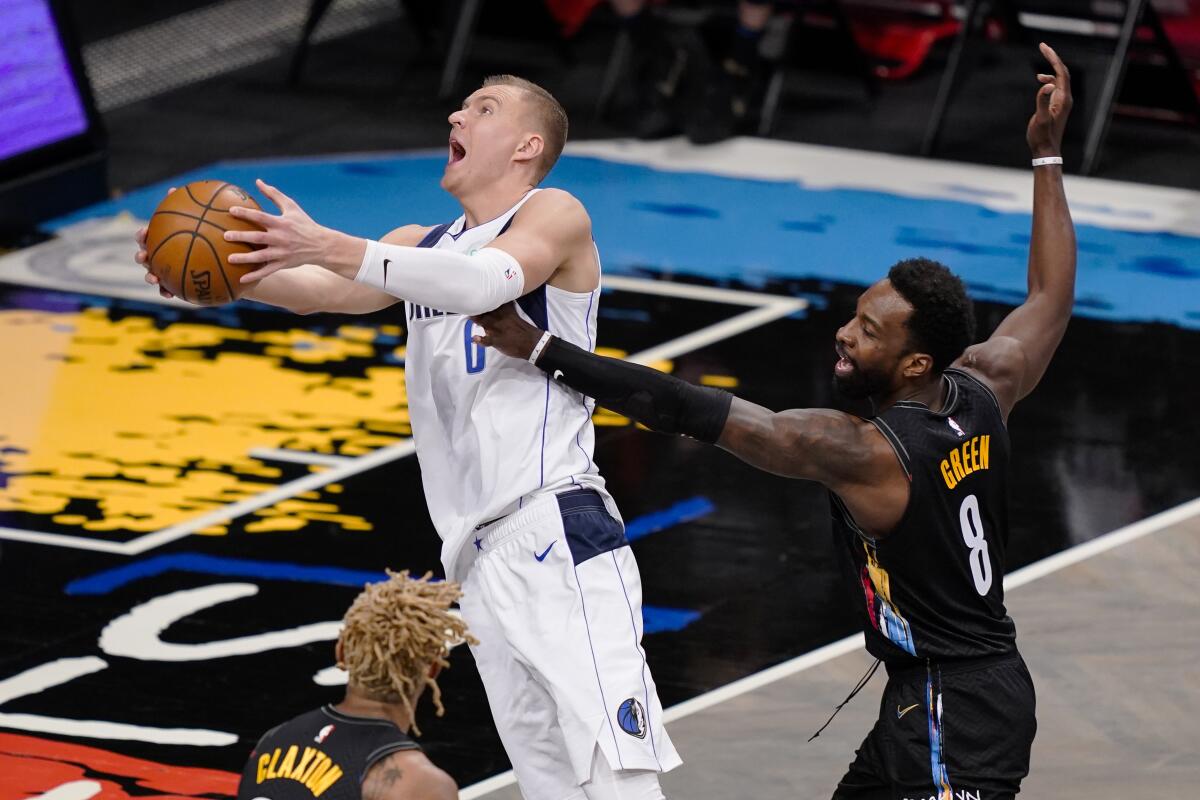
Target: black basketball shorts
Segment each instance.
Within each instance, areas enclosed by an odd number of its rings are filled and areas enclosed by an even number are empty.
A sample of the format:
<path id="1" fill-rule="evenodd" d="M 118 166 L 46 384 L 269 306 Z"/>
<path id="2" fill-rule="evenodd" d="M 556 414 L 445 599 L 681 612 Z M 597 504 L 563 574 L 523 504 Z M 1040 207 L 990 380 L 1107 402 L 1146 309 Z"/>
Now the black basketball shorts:
<path id="1" fill-rule="evenodd" d="M 882 700 L 879 719 L 858 750 L 856 756 L 832 797 L 836 800 L 1003 800 L 1014 797 L 1028 772 L 1031 747 L 1036 730 L 1034 686 L 1023 659 L 1016 653 L 1009 656 L 891 669 Z"/>

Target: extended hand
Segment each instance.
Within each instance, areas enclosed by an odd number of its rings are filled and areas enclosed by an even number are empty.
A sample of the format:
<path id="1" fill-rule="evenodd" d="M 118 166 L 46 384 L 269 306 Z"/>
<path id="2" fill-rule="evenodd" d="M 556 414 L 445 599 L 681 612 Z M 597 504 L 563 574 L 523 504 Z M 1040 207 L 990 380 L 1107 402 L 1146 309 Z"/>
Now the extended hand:
<path id="1" fill-rule="evenodd" d="M 230 215 L 252 222 L 265 230 L 259 231 L 227 231 L 223 237 L 228 241 L 249 243 L 263 246 L 251 252 L 229 255 L 230 264 L 260 265 L 257 269 L 242 276 L 241 283 L 250 283 L 261 279 L 281 269 L 292 268 L 308 263 L 320 263 L 325 246 L 335 232 L 316 223 L 293 199 L 261 180 L 256 181 L 258 188 L 282 211 L 278 216 L 246 207 L 235 206 L 230 209 Z"/>
<path id="2" fill-rule="evenodd" d="M 1037 78 L 1042 85 L 1036 97 L 1036 109 L 1027 126 L 1027 142 L 1034 157 L 1061 156 L 1061 145 L 1064 129 L 1073 103 L 1069 70 L 1052 48 L 1043 42 L 1039 48 L 1053 68 L 1055 74 L 1038 74 Z"/>
<path id="3" fill-rule="evenodd" d="M 135 261 L 143 266 L 146 271 L 144 277 L 147 283 L 158 287 L 160 295 L 165 298 L 171 298 L 175 296 L 160 285 L 159 279 L 154 273 L 150 271 L 149 254 L 146 249 L 148 226 L 144 226 L 135 231 L 135 243 L 139 246 L 135 256 Z M 167 196 L 175 191 L 176 187 L 170 187 L 167 192 Z"/>
<path id="4" fill-rule="evenodd" d="M 514 303 L 508 303 L 493 311 L 471 317 L 471 320 L 483 330 L 483 334 L 471 337 L 476 344 L 492 347 L 513 358 L 527 359 L 540 339 L 543 332 L 520 317 Z"/>

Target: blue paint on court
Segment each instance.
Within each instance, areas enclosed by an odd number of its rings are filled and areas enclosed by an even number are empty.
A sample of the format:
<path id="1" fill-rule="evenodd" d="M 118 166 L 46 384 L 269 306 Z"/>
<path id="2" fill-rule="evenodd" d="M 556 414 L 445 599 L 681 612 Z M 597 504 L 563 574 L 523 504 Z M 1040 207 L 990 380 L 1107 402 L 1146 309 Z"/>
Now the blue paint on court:
<path id="1" fill-rule="evenodd" d="M 715 505 L 706 497 L 698 496 L 677 503 L 666 509 L 641 516 L 626 524 L 626 537 L 629 543 L 679 524 L 701 518 L 715 511 Z"/>
<path id="2" fill-rule="evenodd" d="M 664 632 L 680 631 L 699 619 L 702 615 L 700 611 L 643 605 L 644 633 L 649 634 Z"/>
<path id="3" fill-rule="evenodd" d="M 1024 296 L 1030 219 L 1028 213 L 1001 213 L 969 201 L 904 197 L 880 191 L 808 188 L 794 181 L 755 180 L 701 173 L 669 172 L 596 158 L 567 156 L 557 166 L 549 182 L 575 193 L 588 208 L 607 271 L 621 274 L 645 270 L 759 285 L 778 278 L 813 278 L 863 285 L 874 282 L 895 260 L 920 255 L 943 260 L 965 278 L 974 297 L 1012 304 Z M 302 160 L 218 163 L 130 193 L 55 222 L 52 228 L 80 218 L 110 215 L 122 209 L 147 218 L 168 186 L 203 178 L 221 178 L 251 189 L 254 177 L 262 177 L 297 199 L 319 222 L 358 235 L 377 238 L 396 226 L 412 222 L 431 224 L 456 218 L 460 208 L 438 185 L 446 156 L 439 154 L 334 157 Z M 1200 239 L 1166 232 L 1134 232 L 1077 224 L 1079 246 L 1078 314 L 1101 319 L 1167 322 L 1195 328 L 1200 311 Z M 990 190 L 956 185 L 956 194 L 988 198 Z"/>
<path id="4" fill-rule="evenodd" d="M 388 577 L 384 572 L 353 570 L 327 566 L 312 566 L 290 563 L 218 557 L 195 553 L 176 553 L 153 557 L 101 572 L 69 583 L 64 590 L 67 595 L 104 595 L 131 583 L 172 571 L 177 571 L 231 577 L 272 579 L 360 587 L 366 583 L 384 580 Z"/>
<path id="5" fill-rule="evenodd" d="M 105 595 L 134 582 L 174 571 L 225 577 L 293 581 L 355 587 L 388 579 L 386 573 L 290 563 L 219 557 L 187 552 L 156 556 L 104 571 L 68 583 L 63 591 L 68 595 Z M 682 630 L 702 616 L 700 611 L 643 604 L 644 633 L 649 634 Z"/>

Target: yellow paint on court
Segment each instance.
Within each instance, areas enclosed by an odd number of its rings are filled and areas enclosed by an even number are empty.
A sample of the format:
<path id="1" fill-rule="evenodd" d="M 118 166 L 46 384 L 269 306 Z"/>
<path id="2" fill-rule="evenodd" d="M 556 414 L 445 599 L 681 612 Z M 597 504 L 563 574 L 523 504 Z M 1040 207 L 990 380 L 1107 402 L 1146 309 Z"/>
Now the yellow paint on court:
<path id="1" fill-rule="evenodd" d="M 383 363 L 386 355 L 404 358 L 404 347 L 393 344 L 403 332 L 398 326 L 341 326 L 333 335 L 297 328 L 257 332 L 186 320 L 162 325 L 149 316 L 114 316 L 103 306 L 76 311 L 0 310 L 0 363 L 5 364 L 5 380 L 0 385 L 0 474 L 0 511 L 19 511 L 45 518 L 37 529 L 70 533 L 153 532 L 268 491 L 285 481 L 283 467 L 248 455 L 255 448 L 284 449 L 355 457 L 411 436 L 402 365 Z M 315 521 L 332 523 L 347 531 L 371 530 L 368 520 L 341 511 L 342 486 L 330 485 L 256 511 L 244 527 L 248 532 L 296 531 Z M 630 419 L 598 408 L 596 425 L 630 425 Z M 666 359 L 650 366 L 670 373 L 675 365 Z M 624 350 L 599 349 L 605 356 L 625 357 Z M 227 527 L 219 524 L 199 533 L 223 534 Z M 704 376 L 724 386 L 735 379 Z M 361 365 L 338 368 L 353 358 Z"/>
<path id="2" fill-rule="evenodd" d="M 261 493 L 281 483 L 281 469 L 247 455 L 252 448 L 282 448 L 351 456 L 364 454 L 410 434 L 402 366 L 379 364 L 344 377 L 287 365 L 329 365 L 355 358 L 377 359 L 374 329 L 348 326 L 329 336 L 302 329 L 257 332 L 182 321 L 159 328 L 150 317 L 111 318 L 106 308 L 90 308 L 69 313 L 28 310 L 0 310 L 0 354 L 7 378 L 0 386 L 0 469 L 9 476 L 0 490 L 0 511 L 21 511 L 48 517 L 59 527 L 94 531 L 152 532 Z M 346 530 L 370 529 L 365 519 L 342 513 L 331 491 L 307 493 L 258 512 L 248 531 L 297 530 L 316 520 L 336 523 Z M 223 526 L 202 532 L 221 533 Z"/>

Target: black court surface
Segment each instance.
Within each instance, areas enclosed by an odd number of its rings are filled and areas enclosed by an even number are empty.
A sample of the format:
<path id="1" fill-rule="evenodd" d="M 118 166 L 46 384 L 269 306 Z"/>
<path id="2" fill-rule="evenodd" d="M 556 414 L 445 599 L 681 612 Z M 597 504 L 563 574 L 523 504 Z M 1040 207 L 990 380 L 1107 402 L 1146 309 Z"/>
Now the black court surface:
<path id="1" fill-rule="evenodd" d="M 354 319 L 321 315 L 299 318 L 254 304 L 206 311 L 9 283 L 0 288 L 6 378 L 0 556 L 0 765 L 0 799 L 35 796 L 76 781 L 99 782 L 107 796 L 224 796 L 258 735 L 271 724 L 339 695 L 331 654 L 337 620 L 361 585 L 387 567 L 439 573 L 437 538 L 425 510 L 417 461 L 411 454 L 403 384 L 404 324 L 399 312 Z M 716 449 L 639 430 L 620 417 L 599 414 L 596 459 L 627 519 L 644 580 L 648 658 L 666 706 L 674 706 L 853 633 L 848 591 L 835 564 L 825 494 L 817 487 L 757 473 Z M 1076 319 L 1044 383 L 1011 417 L 1013 448 L 1011 570 L 1200 495 L 1199 432 L 1190 419 L 1200 333 L 1175 326 Z M 636 357 L 688 379 L 726 387 L 769 408 L 831 404 L 832 333 L 852 312 L 858 286 L 782 281 L 755 293 L 617 277 L 603 296 L 598 345 L 608 353 Z M 441 681 L 448 713 L 444 719 L 423 718 L 427 752 L 465 788 L 508 769 L 467 649 L 457 648 Z M 981 334 L 993 328 L 1009 307 L 979 303 Z M 795 718 L 796 747 L 822 719 Z"/>

